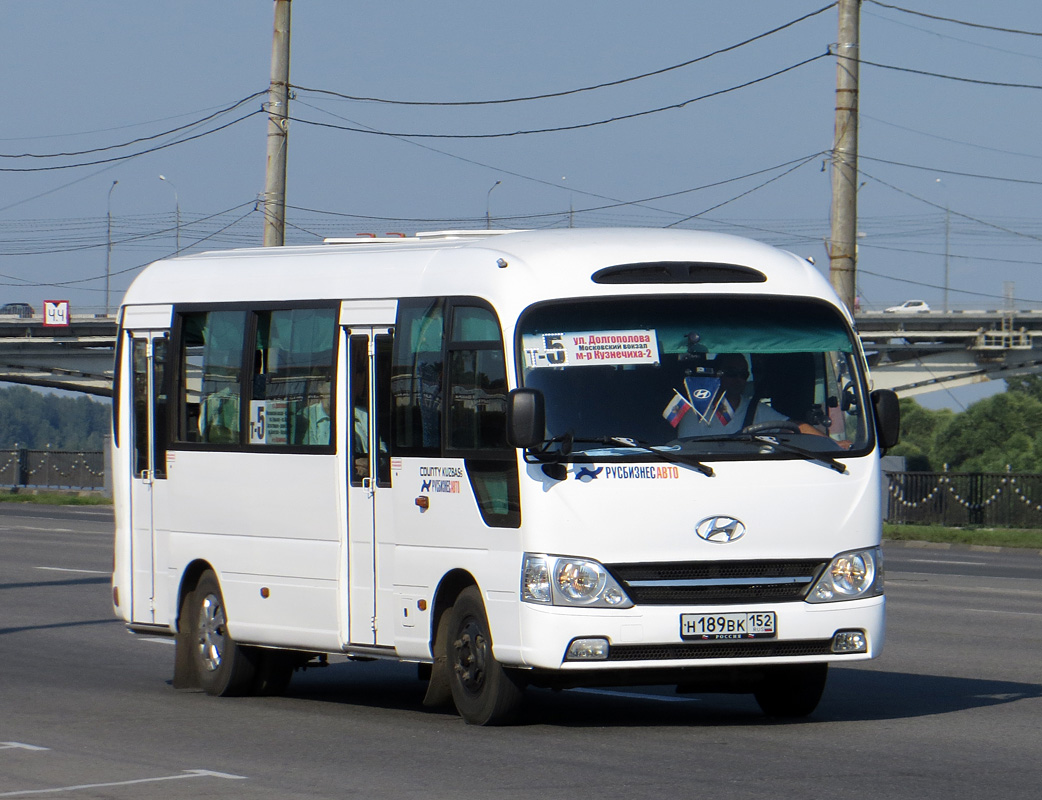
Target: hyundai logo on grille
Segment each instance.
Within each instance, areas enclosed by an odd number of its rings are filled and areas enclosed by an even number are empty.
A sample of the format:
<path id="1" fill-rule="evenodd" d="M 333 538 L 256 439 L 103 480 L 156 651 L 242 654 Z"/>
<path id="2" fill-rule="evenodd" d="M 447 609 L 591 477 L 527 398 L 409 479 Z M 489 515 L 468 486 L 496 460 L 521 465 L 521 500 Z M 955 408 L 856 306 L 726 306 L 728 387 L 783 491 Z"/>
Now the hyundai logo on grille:
<path id="1" fill-rule="evenodd" d="M 745 533 L 746 527 L 741 521 L 729 516 L 717 516 L 704 519 L 697 523 L 695 530 L 697 535 L 704 540 L 714 543 L 729 543 L 741 538 Z"/>

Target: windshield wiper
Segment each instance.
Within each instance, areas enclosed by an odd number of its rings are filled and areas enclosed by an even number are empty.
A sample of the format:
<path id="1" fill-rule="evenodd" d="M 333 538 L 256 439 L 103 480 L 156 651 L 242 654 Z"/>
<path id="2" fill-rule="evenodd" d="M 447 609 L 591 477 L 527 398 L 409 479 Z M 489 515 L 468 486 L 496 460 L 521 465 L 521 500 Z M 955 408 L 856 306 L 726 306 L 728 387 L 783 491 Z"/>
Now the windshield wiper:
<path id="1" fill-rule="evenodd" d="M 799 455 L 808 460 L 816 461 L 842 474 L 847 473 L 847 468 L 845 464 L 836 460 L 836 458 L 826 453 L 808 450 L 789 443 L 778 440 L 772 437 L 761 435 L 754 435 L 753 438 L 771 446 L 780 448 L 786 451 Z"/>
<path id="2" fill-rule="evenodd" d="M 628 437 L 577 437 L 570 431 L 564 434 L 556 436 L 543 442 L 540 450 L 528 452 L 538 461 L 543 462 L 548 466 L 561 464 L 562 459 L 572 454 L 574 442 L 614 446 L 643 450 L 665 461 L 690 466 L 708 477 L 714 477 L 714 470 L 702 462 L 687 456 L 664 452 L 646 442 Z M 552 444 L 561 444 L 560 449 L 553 451 L 548 450 Z M 562 479 L 555 474 L 550 476 Z"/>
<path id="3" fill-rule="evenodd" d="M 748 434 L 737 433 L 698 437 L 692 437 L 684 440 L 695 443 L 704 442 L 724 442 L 733 441 L 747 443 L 758 443 L 789 452 L 802 457 L 807 460 L 816 461 L 842 474 L 848 473 L 846 465 L 827 453 L 809 450 L 764 434 Z"/>

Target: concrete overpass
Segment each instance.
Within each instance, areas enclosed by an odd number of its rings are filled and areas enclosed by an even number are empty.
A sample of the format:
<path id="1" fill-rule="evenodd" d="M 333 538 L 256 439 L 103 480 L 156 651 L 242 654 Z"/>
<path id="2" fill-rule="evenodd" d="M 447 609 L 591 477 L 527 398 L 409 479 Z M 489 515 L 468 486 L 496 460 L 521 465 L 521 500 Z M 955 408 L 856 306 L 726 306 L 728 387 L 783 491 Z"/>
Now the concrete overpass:
<path id="1" fill-rule="evenodd" d="M 1013 311 L 979 310 L 896 314 L 880 312 L 868 312 L 857 315 L 857 327 L 871 367 L 875 388 L 891 388 L 904 398 L 948 388 L 1019 376 L 1042 371 L 1042 310 Z"/>
<path id="2" fill-rule="evenodd" d="M 102 315 L 72 316 L 67 326 L 46 327 L 38 314 L 30 318 L 0 315 L 0 381 L 76 391 L 111 398 L 116 322 L 114 317 Z"/>
<path id="3" fill-rule="evenodd" d="M 857 315 L 857 326 L 872 368 L 875 388 L 892 388 L 902 396 L 912 396 L 948 388 L 1042 371 L 1042 310 L 1016 311 L 981 310 L 903 314 L 868 312 Z M 26 319 L 0 315 L 0 381 L 69 390 L 110 397 L 116 323 L 114 317 L 102 315 L 71 316 L 69 326 L 47 327 L 39 316 Z"/>

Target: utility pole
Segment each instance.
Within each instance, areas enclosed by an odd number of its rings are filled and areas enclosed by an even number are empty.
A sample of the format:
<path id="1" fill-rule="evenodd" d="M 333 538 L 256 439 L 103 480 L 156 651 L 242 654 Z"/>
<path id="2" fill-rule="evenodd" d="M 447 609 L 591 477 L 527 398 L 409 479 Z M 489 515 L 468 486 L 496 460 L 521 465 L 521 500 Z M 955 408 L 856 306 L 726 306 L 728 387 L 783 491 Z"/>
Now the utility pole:
<path id="1" fill-rule="evenodd" d="M 106 263 L 105 286 L 105 316 L 108 317 L 110 313 L 110 287 L 111 265 L 112 243 L 112 226 L 111 199 L 113 191 L 118 183 L 118 180 L 113 180 L 107 196 L 107 240 Z"/>
<path id="2" fill-rule="evenodd" d="M 950 266 L 950 217 L 951 219 L 950 209 L 946 204 L 945 225 L 945 248 L 944 281 L 943 309 L 945 313 L 949 312 L 949 288 Z"/>
<path id="3" fill-rule="evenodd" d="M 280 246 L 284 245 L 287 162 L 290 41 L 290 0 L 275 0 L 275 9 L 270 84 L 267 108 L 269 117 L 267 139 L 267 159 L 264 199 L 264 246 Z"/>
<path id="4" fill-rule="evenodd" d="M 830 262 L 830 282 L 839 296 L 853 313 L 855 303 L 856 269 L 858 162 L 859 14 L 861 0 L 838 0 L 839 33 L 835 53 L 837 57 L 837 75 L 834 147 L 832 153 L 832 184 L 831 229 L 828 251 Z"/>

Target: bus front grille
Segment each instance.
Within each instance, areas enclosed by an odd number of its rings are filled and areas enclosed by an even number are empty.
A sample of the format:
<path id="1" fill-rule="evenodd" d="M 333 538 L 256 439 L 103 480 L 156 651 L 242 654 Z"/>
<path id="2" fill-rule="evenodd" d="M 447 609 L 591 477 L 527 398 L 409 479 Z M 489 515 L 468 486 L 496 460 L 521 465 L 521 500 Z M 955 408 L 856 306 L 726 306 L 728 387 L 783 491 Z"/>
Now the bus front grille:
<path id="1" fill-rule="evenodd" d="M 789 641 L 742 641 L 652 644 L 614 645 L 610 647 L 608 661 L 626 661 L 698 660 L 742 658 L 789 657 L 831 655 L 831 639 L 819 640 Z"/>
<path id="2" fill-rule="evenodd" d="M 605 566 L 636 605 L 701 605 L 769 602 L 796 602 L 804 598 L 827 564 L 824 560 L 773 560 L 741 561 L 609 564 Z"/>

